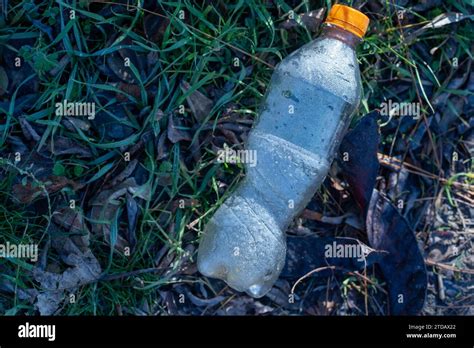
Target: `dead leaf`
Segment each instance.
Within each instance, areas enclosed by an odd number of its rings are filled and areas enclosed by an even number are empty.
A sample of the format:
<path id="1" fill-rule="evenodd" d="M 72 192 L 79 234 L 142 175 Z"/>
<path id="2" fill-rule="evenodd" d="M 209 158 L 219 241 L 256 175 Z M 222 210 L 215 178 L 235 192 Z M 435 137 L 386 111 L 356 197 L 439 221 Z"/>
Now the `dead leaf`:
<path id="1" fill-rule="evenodd" d="M 28 204 L 32 202 L 39 197 L 46 197 L 46 191 L 49 195 L 57 192 L 68 186 L 72 188 L 75 192 L 76 191 L 83 187 L 83 184 L 79 184 L 65 177 L 61 176 L 55 176 L 53 175 L 42 182 L 42 185 L 29 179 L 25 185 L 21 184 L 23 183 L 13 185 L 12 191 L 15 198 L 19 201 L 24 204 Z"/>
<path id="2" fill-rule="evenodd" d="M 65 207 L 55 211 L 53 214 L 53 222 L 71 234 L 71 238 L 74 243 L 79 247 L 81 251 L 85 252 L 89 245 L 89 240 L 90 232 L 85 222 L 83 214 L 80 212 L 70 208 L 71 207 Z"/>
<path id="3" fill-rule="evenodd" d="M 163 132 L 160 136 L 157 142 L 157 155 L 156 159 L 159 160 L 161 160 L 165 158 L 169 155 L 169 151 L 166 145 L 167 132 Z"/>
<path id="4" fill-rule="evenodd" d="M 0 96 L 4 94 L 5 94 L 8 89 L 9 80 L 7 75 L 3 67 L 0 66 Z"/>
<path id="5" fill-rule="evenodd" d="M 91 126 L 90 122 L 88 120 L 84 120 L 76 117 L 63 117 L 61 123 L 65 126 L 63 127 L 67 128 L 70 132 L 76 132 L 78 128 L 84 132 L 90 131 L 89 130 Z"/>
<path id="6" fill-rule="evenodd" d="M 196 90 L 189 95 L 188 95 L 186 99 L 191 110 L 194 116 L 198 122 L 203 123 L 212 110 L 214 104 L 213 101 L 197 90 Z M 191 87 L 189 83 L 185 81 L 181 81 L 181 88 L 184 94 L 187 94 Z"/>
<path id="7" fill-rule="evenodd" d="M 111 183 L 106 186 L 107 188 L 116 186 L 117 185 L 121 182 L 129 177 L 137 167 L 138 161 L 139 160 L 135 159 L 131 161 L 130 161 L 124 170 L 114 177 L 110 182 Z"/>
<path id="8" fill-rule="evenodd" d="M 91 204 L 92 205 L 91 216 L 92 232 L 98 235 L 102 235 L 107 243 L 111 244 L 111 226 L 113 223 L 121 204 L 117 199 L 126 194 L 129 187 L 137 184 L 133 178 L 130 178 L 112 189 L 101 191 L 93 200 Z M 119 234 L 116 237 L 115 246 L 116 250 L 123 252 L 124 248 L 129 246 L 128 241 Z"/>
<path id="9" fill-rule="evenodd" d="M 437 16 L 429 22 L 429 23 L 407 35 L 405 39 L 405 44 L 411 43 L 419 36 L 429 29 L 438 29 L 447 25 L 461 21 L 467 19 L 473 19 L 474 17 L 473 15 L 466 15 L 462 13 L 454 13 L 444 13 Z M 398 47 L 399 45 L 395 46 Z"/>
<path id="10" fill-rule="evenodd" d="M 91 157 L 92 154 L 88 147 L 80 144 L 72 139 L 67 137 L 57 136 L 49 145 L 49 149 L 55 156 L 62 155 L 78 155 L 78 157 Z"/>
<path id="11" fill-rule="evenodd" d="M 112 54 L 107 56 L 107 64 L 110 69 L 114 72 L 114 74 L 124 82 L 131 85 L 135 85 L 139 83 L 138 82 L 130 66 L 126 66 L 123 59 L 116 54 Z"/>
<path id="12" fill-rule="evenodd" d="M 167 132 L 168 138 L 172 143 L 176 143 L 180 141 L 190 141 L 193 139 L 192 138 L 186 130 L 180 129 L 179 128 L 179 123 L 174 120 L 174 116 L 170 114 L 168 120 L 168 127 Z M 176 122 L 177 124 L 174 123 Z"/>
<path id="13" fill-rule="evenodd" d="M 121 93 L 117 93 L 117 100 L 122 102 L 126 102 L 130 99 L 126 96 L 129 95 L 137 99 L 141 99 L 141 89 L 139 85 L 124 82 L 120 82 L 117 84 L 113 84 L 111 85 L 116 85 L 116 88 L 128 95 L 125 95 Z"/>
<path id="14" fill-rule="evenodd" d="M 170 23 L 169 19 L 165 17 L 158 16 L 155 14 L 146 14 L 143 21 L 144 30 L 146 37 L 153 42 L 158 44 L 162 42 L 163 35 Z"/>
<path id="15" fill-rule="evenodd" d="M 234 297 L 228 301 L 215 312 L 216 315 L 237 316 L 248 315 L 254 311 L 254 306 L 255 300 L 248 296 L 240 296 L 238 297 Z"/>
<path id="16" fill-rule="evenodd" d="M 130 243 L 131 248 L 133 250 L 136 244 L 136 230 L 139 212 L 138 205 L 134 198 L 127 192 L 126 199 L 127 214 L 128 224 L 128 234 L 127 239 Z"/>
<path id="17" fill-rule="evenodd" d="M 152 194 L 152 189 L 151 184 L 147 182 L 147 183 L 144 184 L 139 186 L 133 186 L 128 189 L 128 192 L 132 194 L 134 196 L 132 197 L 137 197 L 142 199 L 146 201 L 150 201 Z"/>
<path id="18" fill-rule="evenodd" d="M 360 270 L 373 264 L 382 258 L 383 252 L 375 250 L 355 239 L 351 238 L 319 237 L 310 236 L 305 237 L 287 236 L 287 253 L 285 265 L 280 277 L 290 279 L 297 279 L 303 276 L 312 270 L 328 266 L 334 266 L 338 268 L 337 272 Z M 326 248 L 335 244 L 337 245 L 355 247 L 359 246 L 360 250 L 364 251 L 365 258 L 351 257 L 326 257 Z M 326 277 L 333 274 L 334 270 L 329 269 L 314 274 L 315 276 L 322 277 Z"/>
<path id="19" fill-rule="evenodd" d="M 388 252 L 379 262 L 380 267 L 387 282 L 389 292 L 390 314 L 395 315 L 415 315 L 423 308 L 427 287 L 427 275 L 424 260 L 419 248 L 414 233 L 406 220 L 381 192 L 374 190 L 371 198 L 366 221 L 367 229 L 370 245 L 376 249 Z"/>
<path id="20" fill-rule="evenodd" d="M 377 156 L 378 146 L 380 139 L 377 122 L 379 114 L 376 110 L 364 116 L 353 130 L 349 131 L 342 141 L 339 150 L 339 158 L 338 162 L 342 169 L 342 173 L 348 182 L 350 191 L 351 191 L 364 217 L 374 188 L 379 167 L 379 164 Z"/>
<path id="21" fill-rule="evenodd" d="M 199 298 L 186 288 L 184 288 L 184 291 L 187 298 L 195 305 L 199 307 L 212 307 L 219 304 L 225 300 L 226 298 L 223 296 L 218 296 L 211 298 L 207 299 Z"/>
<path id="22" fill-rule="evenodd" d="M 19 121 L 23 134 L 27 140 L 32 141 L 32 140 L 38 142 L 41 138 L 36 131 L 26 119 L 25 117 L 21 116 L 20 115 L 19 120 Z"/>
<path id="23" fill-rule="evenodd" d="M 89 283 L 98 279 L 101 273 L 101 266 L 89 248 L 83 252 L 79 249 L 70 238 L 64 237 L 54 237 L 52 245 L 58 252 L 65 264 L 69 266 L 63 273 L 54 273 L 46 271 L 36 267 L 33 272 L 33 276 L 36 281 L 40 283 L 40 292 L 37 297 L 35 306 L 39 311 L 41 315 L 52 315 L 56 313 L 64 299 L 66 293 L 74 293 L 79 286 Z"/>
<path id="24" fill-rule="evenodd" d="M 54 68 L 49 71 L 49 74 L 54 77 L 56 76 L 69 64 L 71 60 L 71 56 L 67 54 L 65 54 Z"/>
<path id="25" fill-rule="evenodd" d="M 474 17 L 473 15 L 466 15 L 462 13 L 444 13 L 437 16 L 428 23 L 418 30 L 433 29 L 440 28 L 444 26 L 449 24 L 454 23 L 461 21 L 465 19 L 473 19 Z"/>
<path id="26" fill-rule="evenodd" d="M 292 18 L 286 20 L 279 25 L 279 28 L 287 30 L 295 28 L 301 25 L 305 26 L 309 31 L 313 32 L 317 32 L 321 24 L 325 17 L 325 8 L 319 8 L 321 9 L 311 11 L 306 13 L 299 14 L 296 19 Z"/>
<path id="27" fill-rule="evenodd" d="M 119 199 L 129 194 L 133 197 L 137 197 L 149 201 L 151 198 L 151 187 L 149 183 L 146 183 L 138 186 L 134 178 L 129 178 L 111 189 L 101 191 L 92 201 L 91 206 L 92 232 L 103 236 L 108 243 L 111 243 L 111 227 L 113 223 L 120 225 L 119 221 L 114 221 L 117 217 L 117 213 L 125 203 L 120 201 Z M 128 241 L 122 235 L 118 234 L 115 243 L 116 250 L 123 252 L 124 248 L 130 246 Z M 129 233 L 123 231 L 124 235 Z"/>

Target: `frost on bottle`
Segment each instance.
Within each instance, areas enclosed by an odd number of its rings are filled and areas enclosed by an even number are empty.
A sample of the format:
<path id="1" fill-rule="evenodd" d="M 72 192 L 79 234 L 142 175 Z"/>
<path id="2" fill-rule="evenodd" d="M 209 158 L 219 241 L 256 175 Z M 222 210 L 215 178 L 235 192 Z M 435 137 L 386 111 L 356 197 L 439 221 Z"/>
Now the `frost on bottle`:
<path id="1" fill-rule="evenodd" d="M 355 48 L 365 33 L 369 20 L 364 14 L 347 6 L 333 5 L 319 37 L 291 54 L 278 65 L 274 71 L 260 115 L 248 138 L 247 149 L 257 151 L 257 165 L 245 167 L 247 175 L 236 190 L 217 210 L 204 229 L 198 252 L 198 269 L 203 275 L 224 280 L 229 286 L 239 291 L 244 291 L 254 297 L 262 297 L 270 290 L 284 266 L 286 251 L 285 232 L 291 222 L 307 205 L 324 179 L 352 116 L 358 108 L 361 91 L 360 75 Z"/>

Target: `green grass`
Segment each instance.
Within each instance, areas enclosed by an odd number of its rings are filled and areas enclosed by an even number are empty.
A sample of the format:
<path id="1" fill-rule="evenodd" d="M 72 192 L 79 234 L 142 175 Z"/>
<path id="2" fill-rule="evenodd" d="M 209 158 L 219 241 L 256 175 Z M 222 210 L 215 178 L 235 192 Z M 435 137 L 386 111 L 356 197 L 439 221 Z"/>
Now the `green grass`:
<path id="1" fill-rule="evenodd" d="M 69 138 L 89 149 L 94 157 L 56 156 L 54 171 L 72 180 L 87 182 L 91 195 L 125 168 L 124 154 L 149 130 L 158 138 L 167 130 L 167 118 L 156 119 L 158 109 L 166 115 L 186 106 L 183 129 L 193 132 L 193 141 L 198 142 L 202 129 L 195 121 L 185 99 L 197 89 L 205 94 L 226 88 L 226 92 L 214 99 L 214 106 L 205 119 L 215 126 L 227 106 L 234 105 L 234 113 L 247 120 L 255 117 L 276 64 L 290 53 L 316 36 L 302 26 L 290 31 L 278 28 L 290 12 L 301 13 L 329 5 L 330 1 L 237 1 L 227 5 L 222 2 L 163 1 L 151 12 L 134 6 L 132 11 L 105 16 L 98 14 L 98 10 L 111 5 L 111 2 L 67 1 L 36 1 L 36 8 L 27 1 L 8 1 L 7 20 L 0 23 L 0 47 L 12 49 L 35 70 L 39 85 L 37 97 L 24 114 L 26 121 L 44 130 L 35 145 L 36 150 L 47 149 L 58 135 Z M 145 142 L 138 164 L 147 175 L 152 198 L 142 205 L 136 233 L 137 245 L 130 257 L 118 252 L 111 253 L 111 246 L 101 235 L 91 235 L 91 249 L 106 272 L 105 279 L 81 287 L 76 291 L 76 303 L 64 305 L 60 313 L 66 315 L 93 315 L 137 314 L 146 301 L 154 314 L 168 312 L 158 291 L 171 291 L 176 283 L 202 283 L 210 295 L 220 290 L 197 273 L 186 275 L 179 274 L 180 262 L 189 251 L 193 262 L 200 231 L 217 206 L 232 190 L 243 174 L 243 166 L 225 166 L 214 162 L 215 154 L 209 144 L 203 147 L 199 159 L 189 159 L 190 142 L 171 144 L 167 158 L 157 161 L 157 150 L 152 142 Z M 444 79 L 452 69 L 452 58 L 446 43 L 447 39 L 456 41 L 455 55 L 460 63 L 472 58 L 472 24 L 469 20 L 459 23 L 455 32 L 446 27 L 426 30 L 410 43 L 400 33 L 400 26 L 419 28 L 439 14 L 450 11 L 467 14 L 473 11 L 468 2 L 446 1 L 440 7 L 414 14 L 410 23 L 397 23 L 395 11 L 405 9 L 380 1 L 381 12 L 369 13 L 372 21 L 369 33 L 358 49 L 364 92 L 360 109 L 354 120 L 379 106 L 384 97 L 399 101 L 421 102 L 423 112 L 422 123 L 430 112 L 433 95 L 449 92 Z M 7 175 L 0 183 L 0 231 L 2 239 L 18 242 L 33 241 L 44 247 L 48 238 L 46 228 L 53 217 L 47 209 L 40 213 L 22 204 L 13 204 L 12 187 L 17 177 L 26 174 L 10 166 Z M 107 110 L 112 105 L 126 101 L 131 105 L 125 118 L 117 121 L 132 128 L 132 134 L 120 140 L 103 139 L 97 132 L 89 132 L 78 127 L 69 130 L 54 113 L 54 104 L 61 99 L 80 101 L 95 101 L 98 110 Z M 137 86 L 134 94 L 112 83 L 100 72 L 99 65 L 111 65 L 110 57 L 120 57 L 119 52 L 125 49 L 133 55 L 144 56 L 154 53 L 159 56 L 145 77 L 140 67 L 131 64 L 129 71 Z M 22 134 L 18 119 L 14 114 L 18 99 L 15 92 L 0 109 L 0 155 L 11 155 L 11 148 L 7 146 L 8 136 Z M 17 288 L 26 289 L 34 286 L 27 264 L 0 259 L 0 271 Z M 0 291 L 0 314 L 36 314 L 32 303 Z M 155 16 L 155 20 L 170 20 L 157 40 L 149 39 L 143 32 L 144 16 Z M 342 215 L 343 210 L 323 187 L 316 197 L 328 203 L 325 208 L 328 215 Z M 164 270 L 133 274 L 137 271 L 156 267 L 156 256 L 164 247 L 173 260 Z M 442 169 L 434 134 L 431 139 L 435 155 L 425 158 L 423 168 L 435 173 Z M 82 199 L 71 189 L 66 188 L 50 197 L 53 209 L 72 199 Z M 409 100 L 400 100 L 393 84 L 377 82 L 384 79 L 408 80 Z M 383 139 L 380 151 L 390 155 L 393 144 L 412 135 L 416 128 L 407 134 L 397 133 Z M 415 46 L 419 42 L 430 48 L 439 46 L 429 66 Z M 62 29 L 52 42 L 45 31 L 33 24 L 32 19 L 51 26 L 59 25 Z M 182 199 L 194 199 L 198 204 L 172 210 L 172 205 Z M 30 38 L 33 43 L 18 50 L 11 45 L 12 40 Z M 119 211 L 111 229 L 127 228 L 127 219 L 119 219 Z M 185 94 L 179 86 L 184 79 L 193 87 Z M 115 92 L 114 98 L 104 100 L 96 97 L 105 92 Z M 422 80 L 432 85 L 431 98 L 427 96 Z M 58 256 L 50 252 L 47 263 L 58 263 Z M 70 9 L 75 9 L 76 20 L 67 20 Z M 90 208 L 77 203 L 81 212 Z M 125 200 L 121 197 L 121 210 L 125 210 Z M 55 76 L 49 73 L 52 68 L 57 68 Z M 170 180 L 166 186 L 161 185 L 162 180 Z M 452 188 L 450 181 L 445 192 Z"/>

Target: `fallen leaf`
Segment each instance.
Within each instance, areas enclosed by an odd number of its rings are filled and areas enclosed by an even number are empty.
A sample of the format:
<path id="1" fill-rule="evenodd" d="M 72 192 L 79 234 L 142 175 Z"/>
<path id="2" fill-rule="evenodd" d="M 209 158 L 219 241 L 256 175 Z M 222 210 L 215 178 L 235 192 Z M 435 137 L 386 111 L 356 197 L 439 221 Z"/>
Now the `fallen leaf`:
<path id="1" fill-rule="evenodd" d="M 219 304 L 224 301 L 227 298 L 223 296 L 218 296 L 211 298 L 207 299 L 199 298 L 186 288 L 184 288 L 184 292 L 187 298 L 195 305 L 199 307 L 212 307 Z"/>
<path id="2" fill-rule="evenodd" d="M 210 113 L 213 107 L 214 102 L 197 90 L 196 90 L 189 94 L 186 98 L 188 104 L 193 114 L 197 121 L 201 123 L 204 122 L 207 117 Z M 189 83 L 185 81 L 181 81 L 181 89 L 185 95 L 191 88 Z"/>
<path id="3" fill-rule="evenodd" d="M 152 189 L 151 184 L 147 182 L 147 183 L 144 184 L 139 186 L 133 186 L 128 189 L 128 192 L 132 194 L 134 196 L 132 197 L 137 197 L 142 199 L 146 201 L 150 201 L 152 194 Z"/>
<path id="4" fill-rule="evenodd" d="M 92 208 L 91 213 L 91 220 L 92 232 L 97 235 L 102 235 L 107 243 L 115 245 L 116 250 L 123 252 L 124 248 L 129 246 L 128 241 L 122 236 L 118 234 L 115 241 L 111 241 L 111 227 L 114 222 L 114 220 L 117 216 L 117 213 L 121 206 L 121 202 L 116 199 L 118 199 L 126 194 L 129 187 L 136 185 L 134 178 L 130 178 L 110 190 L 104 190 L 98 193 L 98 194 L 93 200 L 91 204 Z M 116 220 L 117 227 L 119 224 Z"/>
<path id="5" fill-rule="evenodd" d="M 57 65 L 48 72 L 50 75 L 55 77 L 56 76 L 70 63 L 71 59 L 71 57 L 67 54 L 65 54 L 60 60 Z"/>
<path id="6" fill-rule="evenodd" d="M 80 212 L 70 208 L 71 207 L 65 207 L 55 211 L 52 215 L 53 219 L 53 222 L 69 233 L 72 240 L 84 253 L 89 246 L 89 240 L 90 232 L 85 222 L 83 214 Z"/>
<path id="7" fill-rule="evenodd" d="M 378 262 L 387 283 L 389 293 L 390 315 L 415 315 L 423 308 L 427 287 L 427 275 L 423 257 L 418 247 L 417 241 L 413 231 L 405 219 L 381 192 L 374 190 L 371 198 L 366 221 L 368 237 L 371 247 L 389 252 Z"/>
<path id="8" fill-rule="evenodd" d="M 335 266 L 339 269 L 335 270 L 328 269 L 314 274 L 315 276 L 322 277 L 327 277 L 335 272 L 354 271 L 360 270 L 371 265 L 380 260 L 384 253 L 373 249 L 361 242 L 351 238 L 320 237 L 308 236 L 303 237 L 287 236 L 287 251 L 286 262 L 280 277 L 291 279 L 297 279 L 301 277 L 315 269 L 328 266 Z M 357 248 L 364 252 L 365 257 L 326 257 L 326 252 L 327 248 L 332 248 L 334 245 L 357 250 Z"/>
<path id="9" fill-rule="evenodd" d="M 135 84 L 127 83 L 123 82 L 119 82 L 116 86 L 117 88 L 126 94 L 138 99 L 141 97 L 141 89 L 139 85 Z M 130 100 L 127 96 L 121 93 L 117 93 L 117 100 L 123 102 Z"/>
<path id="10" fill-rule="evenodd" d="M 147 38 L 148 39 L 155 43 L 160 44 L 162 40 L 165 31 L 170 24 L 170 20 L 165 17 L 158 16 L 155 14 L 146 14 L 143 20 L 144 31 Z"/>
<path id="11" fill-rule="evenodd" d="M 54 176 L 54 175 L 41 182 L 43 183 L 34 182 L 29 178 L 24 186 L 22 183 L 13 185 L 12 191 L 15 198 L 19 201 L 24 204 L 28 204 L 32 202 L 37 198 L 46 196 L 46 192 L 49 194 L 53 194 L 59 191 L 68 186 L 72 188 L 75 191 L 79 190 L 83 185 L 75 182 L 62 176 Z"/>
<path id="12" fill-rule="evenodd" d="M 40 285 L 39 293 L 37 296 L 35 305 L 41 315 L 52 315 L 56 313 L 65 297 L 65 292 L 70 293 L 74 293 L 79 286 L 89 283 L 98 279 L 101 273 L 101 266 L 89 248 L 83 252 L 74 243 L 70 238 L 64 237 L 54 237 L 52 245 L 58 252 L 65 264 L 69 266 L 63 273 L 55 273 L 49 272 L 37 267 L 33 271 L 33 277 Z"/>
<path id="13" fill-rule="evenodd" d="M 126 66 L 123 59 L 117 55 L 112 54 L 107 56 L 107 62 L 108 66 L 113 72 L 116 76 L 124 82 L 131 85 L 136 85 L 138 82 L 130 66 Z"/>
<path id="14" fill-rule="evenodd" d="M 91 219 L 92 231 L 95 234 L 102 235 L 108 243 L 115 245 L 115 249 L 123 253 L 124 247 L 129 247 L 131 241 L 124 238 L 125 233 L 131 235 L 127 232 L 117 235 L 115 240 L 111 240 L 112 224 L 120 225 L 119 221 L 115 221 L 121 217 L 117 214 L 124 204 L 119 199 L 129 194 L 132 198 L 136 197 L 149 201 L 151 198 L 151 185 L 147 183 L 138 186 L 134 178 L 129 178 L 111 189 L 101 191 L 92 201 Z M 131 223 L 135 223 L 132 219 Z"/>
<path id="15" fill-rule="evenodd" d="M 134 129 L 130 125 L 130 121 L 127 112 L 130 105 L 122 102 L 110 105 L 105 109 L 96 111 L 95 118 L 91 122 L 99 135 L 99 138 L 107 141 L 122 140 L 130 136 L 134 133 Z M 100 96 L 100 101 L 105 103 L 108 98 L 113 99 L 111 95 L 104 94 Z"/>
<path id="16" fill-rule="evenodd" d="M 85 146 L 80 144 L 74 140 L 70 138 L 61 136 L 57 136 L 49 145 L 49 149 L 55 156 L 62 155 L 78 155 L 78 157 L 92 157 L 91 151 Z"/>
<path id="17" fill-rule="evenodd" d="M 375 183 L 379 168 L 379 164 L 377 156 L 378 146 L 380 139 L 377 122 L 378 112 L 375 111 L 368 114 L 361 119 L 354 129 L 348 132 L 342 141 L 339 150 L 339 157 L 338 162 L 342 170 L 343 175 L 349 183 L 349 188 L 353 195 L 364 217 L 366 213 Z"/>
<path id="18" fill-rule="evenodd" d="M 433 19 L 429 21 L 429 23 L 407 35 L 405 39 L 405 44 L 411 43 L 419 36 L 429 29 L 438 29 L 450 24 L 455 23 L 467 19 L 473 19 L 474 15 L 466 15 L 462 13 L 444 13 L 437 16 Z"/>
<path id="19" fill-rule="evenodd" d="M 127 192 L 126 199 L 127 214 L 128 224 L 128 234 L 127 239 L 130 243 L 131 248 L 133 250 L 136 244 L 136 229 L 138 220 L 138 216 L 139 212 L 138 205 L 134 198 Z"/>
<path id="20" fill-rule="evenodd" d="M 179 125 L 175 124 L 174 116 L 170 114 L 168 120 L 168 127 L 167 132 L 168 138 L 172 143 L 176 143 L 180 141 L 190 141 L 193 139 L 192 138 L 186 130 L 180 129 L 179 130 Z"/>
<path id="21" fill-rule="evenodd" d="M 317 32 L 321 24 L 325 18 L 325 8 L 319 8 L 321 9 L 311 11 L 306 13 L 299 14 L 296 19 L 291 18 L 286 20 L 279 25 L 279 28 L 287 30 L 295 28 L 301 25 L 305 26 L 309 31 L 313 32 Z"/>
<path id="22" fill-rule="evenodd" d="M 138 161 L 139 160 L 135 159 L 131 161 L 130 161 L 124 170 L 114 177 L 106 187 L 109 188 L 109 187 L 113 187 L 117 185 L 129 177 L 137 167 Z"/>
<path id="23" fill-rule="evenodd" d="M 36 131 L 26 119 L 25 117 L 21 116 L 19 119 L 20 124 L 23 134 L 27 140 L 31 141 L 35 141 L 38 142 L 41 138 Z"/>
<path id="24" fill-rule="evenodd" d="M 167 132 L 163 132 L 160 136 L 158 140 L 156 145 L 157 149 L 157 155 L 156 160 L 161 160 L 165 158 L 169 155 L 169 150 L 167 146 L 166 145 Z"/>
<path id="25" fill-rule="evenodd" d="M 466 15 L 462 13 L 444 13 L 437 16 L 428 23 L 421 28 L 419 30 L 440 28 L 447 25 L 461 21 L 465 19 L 473 19 L 474 17 L 473 15 Z"/>
<path id="26" fill-rule="evenodd" d="M 17 56 L 18 58 L 18 50 L 20 50 L 24 47 L 28 47 L 30 45 L 35 45 L 35 39 L 19 39 L 17 40 L 12 40 L 8 41 L 8 45 L 3 45 L 4 48 L 2 52 L 5 71 L 8 77 L 8 89 L 7 94 L 11 96 L 19 88 L 16 95 L 17 101 L 19 97 L 35 93 L 38 91 L 39 83 L 39 78 L 36 71 L 32 67 L 25 59 L 21 58 L 21 62 L 20 66 L 15 65 Z M 27 83 L 22 83 L 29 78 L 30 78 Z M 16 109 L 17 105 L 15 105 Z"/>
<path id="27" fill-rule="evenodd" d="M 89 130 L 91 126 L 90 122 L 87 120 L 80 119 L 76 117 L 63 117 L 61 122 L 64 126 L 67 129 L 72 132 L 76 132 L 78 128 L 84 132 L 90 131 Z"/>
<path id="28" fill-rule="evenodd" d="M 0 66 L 0 96 L 6 93 L 8 89 L 8 84 L 9 82 L 8 77 L 3 67 Z"/>

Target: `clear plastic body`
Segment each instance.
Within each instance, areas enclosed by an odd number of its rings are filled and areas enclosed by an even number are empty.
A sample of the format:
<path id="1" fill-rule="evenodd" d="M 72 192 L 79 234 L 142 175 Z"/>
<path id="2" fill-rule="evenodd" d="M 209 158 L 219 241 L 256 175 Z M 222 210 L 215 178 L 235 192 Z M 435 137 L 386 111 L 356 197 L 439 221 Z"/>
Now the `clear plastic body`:
<path id="1" fill-rule="evenodd" d="M 326 176 L 340 142 L 359 103 L 361 89 L 360 74 L 354 48 L 359 40 L 354 35 L 336 27 L 326 26 L 319 37 L 291 54 L 276 67 L 258 120 L 248 136 L 247 149 L 257 151 L 257 165 L 246 167 L 247 175 L 236 190 L 218 209 L 205 227 L 198 253 L 198 270 L 206 276 L 222 279 L 231 287 L 239 291 L 244 291 L 254 297 L 261 297 L 269 291 L 278 277 L 284 265 L 286 252 L 285 232 L 291 222 L 306 206 Z"/>

